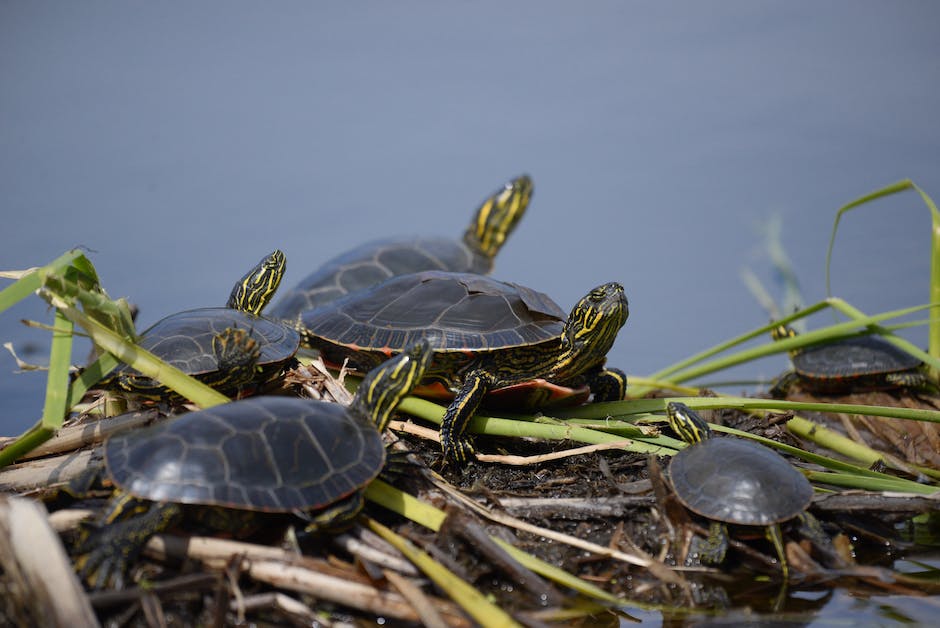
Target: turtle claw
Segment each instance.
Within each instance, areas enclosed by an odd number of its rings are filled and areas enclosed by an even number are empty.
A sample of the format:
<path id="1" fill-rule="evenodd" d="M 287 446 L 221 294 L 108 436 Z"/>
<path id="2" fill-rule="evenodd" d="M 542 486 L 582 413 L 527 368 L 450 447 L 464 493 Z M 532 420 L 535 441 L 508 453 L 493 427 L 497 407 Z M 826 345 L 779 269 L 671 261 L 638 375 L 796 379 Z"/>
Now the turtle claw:
<path id="1" fill-rule="evenodd" d="M 106 528 L 96 527 L 89 531 L 85 537 L 77 545 L 75 550 L 78 554 L 74 562 L 77 575 L 92 590 L 99 590 L 107 588 L 122 589 L 125 583 L 125 573 L 129 570 L 131 561 L 136 553 L 131 551 L 120 542 L 113 544 L 108 543 Z"/>
<path id="2" fill-rule="evenodd" d="M 468 438 L 463 437 L 449 439 L 449 445 L 442 440 L 442 446 L 445 464 L 449 464 L 458 469 L 462 469 L 471 461 L 475 459 L 475 451 L 472 444 Z"/>
<path id="3" fill-rule="evenodd" d="M 77 575 L 92 590 L 99 590 L 107 588 L 111 588 L 119 590 L 124 588 L 125 582 L 125 574 L 130 568 L 129 562 L 125 556 L 109 555 L 105 548 L 99 547 L 78 557 L 75 562 Z"/>

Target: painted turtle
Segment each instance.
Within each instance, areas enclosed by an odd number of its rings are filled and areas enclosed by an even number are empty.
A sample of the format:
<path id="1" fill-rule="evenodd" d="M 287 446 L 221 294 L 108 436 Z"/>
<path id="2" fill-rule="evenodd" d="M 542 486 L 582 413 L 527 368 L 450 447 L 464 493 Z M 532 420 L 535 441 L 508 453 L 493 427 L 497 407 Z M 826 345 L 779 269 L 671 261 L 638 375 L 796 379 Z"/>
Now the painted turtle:
<path id="1" fill-rule="evenodd" d="M 259 313 L 270 300 L 277 288 L 286 268 L 286 259 L 282 252 L 277 250 L 264 258 L 234 286 L 226 307 L 204 308 L 179 312 L 162 319 L 143 332 L 138 339 L 138 345 L 186 373 L 227 394 L 237 394 L 242 388 L 251 384 L 261 385 L 270 381 L 280 373 L 299 347 L 299 336 L 295 330 L 278 322 L 261 317 Z M 156 399 L 170 396 L 168 389 L 158 382 L 125 365 L 118 369 L 102 385 L 106 387 L 115 387 L 147 398 Z"/>
<path id="2" fill-rule="evenodd" d="M 186 414 L 150 427 L 113 436 L 104 443 L 105 475 L 117 487 L 102 517 L 76 545 L 78 571 L 94 587 L 120 584 L 148 537 L 169 528 L 188 513 L 205 525 L 240 533 L 261 513 L 306 513 L 308 530 L 337 529 L 349 524 L 363 506 L 362 489 L 380 473 L 386 457 L 381 435 L 398 403 L 421 377 L 432 357 L 427 343 L 419 342 L 367 373 L 349 407 L 323 401 L 277 396 L 257 396 Z"/>
<path id="3" fill-rule="evenodd" d="M 784 578 L 788 576 L 780 523 L 802 516 L 812 500 L 814 490 L 808 480 L 779 454 L 752 441 L 733 438 L 712 438 L 709 426 L 696 412 L 683 403 L 671 402 L 666 405 L 670 427 L 690 446 L 673 456 L 667 470 L 676 496 L 683 505 L 694 513 L 713 521 L 710 537 L 701 554 L 704 560 L 720 563 L 727 548 L 725 524 L 766 527 L 768 539 L 772 542 L 777 552 Z"/>
<path id="4" fill-rule="evenodd" d="M 391 278 L 370 289 L 359 291 L 302 314 L 299 327 L 304 345 L 319 350 L 328 363 L 341 364 L 347 359 L 352 367 L 362 372 L 417 339 L 429 339 L 434 352 L 434 360 L 424 383 L 441 387 L 454 394 L 441 425 L 441 442 L 445 460 L 461 467 L 473 454 L 472 444 L 464 434 L 470 418 L 488 391 L 539 379 L 571 386 L 589 385 L 596 400 L 620 400 L 626 393 L 626 377 L 620 370 L 604 368 L 606 355 L 628 316 L 628 304 L 621 284 L 611 282 L 593 289 L 575 305 L 568 317 L 548 296 L 526 287 L 474 274 L 427 271 Z"/>
<path id="5" fill-rule="evenodd" d="M 790 352 L 793 369 L 775 380 L 770 392 L 775 396 L 785 396 L 794 384 L 799 383 L 802 389 L 819 393 L 837 393 L 855 390 L 871 390 L 901 388 L 937 388 L 930 381 L 920 360 L 878 336 L 867 335 L 848 338 L 801 347 Z M 789 326 L 781 325 L 772 330 L 772 337 L 777 340 L 796 336 L 797 332 Z"/>
<path id="6" fill-rule="evenodd" d="M 267 313 L 272 318 L 284 320 L 296 320 L 303 311 L 311 309 L 345 295 L 374 285 L 390 277 L 427 270 L 438 270 L 487 274 L 492 270 L 493 260 L 524 213 L 529 203 L 533 190 L 532 180 L 525 174 L 510 181 L 482 203 L 460 241 L 442 237 L 413 237 L 402 239 L 384 239 L 366 243 L 328 261 L 294 287 L 282 295 Z"/>

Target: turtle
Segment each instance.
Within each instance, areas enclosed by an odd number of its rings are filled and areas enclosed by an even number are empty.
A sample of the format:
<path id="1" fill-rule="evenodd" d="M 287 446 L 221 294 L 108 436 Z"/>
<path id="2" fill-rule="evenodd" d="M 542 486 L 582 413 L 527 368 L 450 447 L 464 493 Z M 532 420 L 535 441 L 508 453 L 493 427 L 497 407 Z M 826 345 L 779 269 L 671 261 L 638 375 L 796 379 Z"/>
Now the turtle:
<path id="1" fill-rule="evenodd" d="M 921 388 L 937 390 L 937 386 L 931 382 L 922 361 L 878 336 L 862 335 L 809 345 L 792 350 L 790 354 L 793 370 L 785 373 L 772 383 L 771 394 L 775 396 L 784 396 L 797 383 L 805 390 L 818 393 L 841 393 L 856 390 L 882 390 L 902 388 Z M 786 325 L 779 325 L 770 332 L 775 340 L 795 337 L 798 332 Z"/>
<path id="2" fill-rule="evenodd" d="M 326 401 L 274 395 L 256 396 L 192 412 L 150 426 L 113 435 L 103 445 L 104 468 L 92 469 L 116 488 L 102 516 L 83 533 L 73 552 L 79 573 L 93 589 L 112 584 L 119 587 L 147 539 L 189 516 L 205 526 L 242 535 L 256 528 L 263 515 L 304 513 L 306 532 L 330 532 L 348 527 L 363 506 L 363 490 L 385 466 L 386 453 L 381 434 L 398 404 L 420 378 L 432 358 L 427 342 L 416 342 L 366 375 L 348 407 Z"/>
<path id="3" fill-rule="evenodd" d="M 302 312 L 317 307 L 342 296 L 374 285 L 389 277 L 427 270 L 439 270 L 487 274 L 492 270 L 495 257 L 527 209 L 533 190 L 533 183 L 529 175 L 521 175 L 507 182 L 480 205 L 460 241 L 444 237 L 417 237 L 380 239 L 365 243 L 330 260 L 279 297 L 266 314 L 273 318 L 283 320 L 296 320 Z"/>
<path id="4" fill-rule="evenodd" d="M 422 384 L 449 390 L 453 398 L 441 423 L 441 444 L 445 461 L 460 468 L 473 456 L 473 447 L 465 432 L 470 418 L 489 391 L 540 380 L 568 386 L 588 385 L 596 401 L 621 400 L 626 394 L 626 377 L 622 371 L 605 367 L 606 356 L 628 316 L 628 303 L 622 285 L 613 281 L 594 288 L 576 304 L 568 315 L 548 296 L 530 288 L 471 273 L 427 271 L 390 278 L 372 288 L 353 293 L 318 308 L 304 312 L 298 324 L 302 345 L 319 351 L 328 364 L 347 364 L 362 372 L 418 339 L 429 339 L 435 356 Z"/>
<path id="5" fill-rule="evenodd" d="M 807 529 L 819 529 L 818 523 L 805 511 L 812 501 L 814 490 L 807 478 L 776 452 L 753 441 L 735 438 L 712 438 L 711 429 L 701 416 L 682 402 L 669 402 L 666 407 L 669 425 L 689 446 L 673 456 L 668 467 L 668 474 L 676 497 L 689 510 L 713 522 L 707 543 L 701 548 L 700 557 L 707 562 L 720 563 L 728 547 L 726 524 L 745 526 L 763 526 L 777 553 L 784 579 L 789 577 L 780 524 L 798 517 Z"/>
<path id="6" fill-rule="evenodd" d="M 263 385 L 279 375 L 299 348 L 299 335 L 293 328 L 259 315 L 276 291 L 286 267 L 286 259 L 282 251 L 276 250 L 264 258 L 234 285 L 225 307 L 200 308 L 174 313 L 160 320 L 139 335 L 138 344 L 161 359 L 226 394 L 238 394 L 250 384 Z M 101 384 L 106 388 L 115 388 L 148 399 L 172 398 L 170 391 L 159 382 L 125 365 L 117 370 Z"/>

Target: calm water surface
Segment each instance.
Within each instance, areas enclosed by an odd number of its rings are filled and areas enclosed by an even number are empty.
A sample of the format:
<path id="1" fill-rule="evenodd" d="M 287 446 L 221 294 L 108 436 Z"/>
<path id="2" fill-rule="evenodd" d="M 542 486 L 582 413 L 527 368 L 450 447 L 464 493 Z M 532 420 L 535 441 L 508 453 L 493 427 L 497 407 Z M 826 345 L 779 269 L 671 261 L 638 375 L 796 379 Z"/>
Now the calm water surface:
<path id="1" fill-rule="evenodd" d="M 507 178 L 528 171 L 537 185 L 529 213 L 498 260 L 495 276 L 547 291 L 566 309 L 596 284 L 616 279 L 626 286 L 632 313 L 609 359 L 632 374 L 646 375 L 703 348 L 765 323 L 767 316 L 739 279 L 742 269 L 752 269 L 780 297 L 760 233 L 772 215 L 783 221 L 782 239 L 810 303 L 824 297 L 823 262 L 835 211 L 842 203 L 906 177 L 940 200 L 939 5 L 933 2 L 643 3 L 492 2 L 454 3 L 259 4 L 135 5 L 120 3 L 0 3 L 0 270 L 44 264 L 73 246 L 86 246 L 108 292 L 139 304 L 141 327 L 179 309 L 223 303 L 233 282 L 273 247 L 288 253 L 290 285 L 321 261 L 371 237 L 420 233 L 459 236 L 476 205 Z M 833 276 L 835 293 L 871 313 L 927 301 L 929 214 L 915 195 L 907 193 L 849 215 L 837 240 Z M 12 356 L 0 353 L 0 433 L 17 433 L 39 418 L 44 375 L 17 372 Z M 52 320 L 43 303 L 36 299 L 0 315 L 0 336 L 28 360 L 43 363 L 48 353 L 48 332 L 23 328 L 18 319 Z M 750 379 L 773 376 L 786 366 L 782 357 L 725 376 Z M 917 328 L 909 336 L 924 345 L 927 336 Z"/>

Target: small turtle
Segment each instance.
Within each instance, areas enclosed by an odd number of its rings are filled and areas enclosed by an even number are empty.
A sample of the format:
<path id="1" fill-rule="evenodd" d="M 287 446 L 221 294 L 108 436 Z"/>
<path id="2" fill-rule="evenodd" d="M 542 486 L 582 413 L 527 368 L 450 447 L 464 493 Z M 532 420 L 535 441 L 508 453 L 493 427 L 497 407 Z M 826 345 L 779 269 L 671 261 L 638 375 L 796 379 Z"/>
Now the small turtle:
<path id="1" fill-rule="evenodd" d="M 362 489 L 379 474 L 387 457 L 381 435 L 398 403 L 421 377 L 432 357 L 427 342 L 418 342 L 406 348 L 399 356 L 376 367 L 363 379 L 349 407 L 330 402 L 279 396 L 257 396 L 186 414 L 147 428 L 114 435 L 104 444 L 105 475 L 116 488 L 103 516 L 76 545 L 78 570 L 91 586 L 120 585 L 148 537 L 172 526 L 188 513 L 207 526 L 239 533 L 251 527 L 263 513 L 306 513 L 309 531 L 338 529 L 348 525 L 363 506 Z"/>
<path id="2" fill-rule="evenodd" d="M 626 391 L 626 377 L 621 371 L 605 367 L 606 356 L 628 316 L 628 304 L 621 284 L 609 283 L 594 288 L 576 304 L 568 315 L 546 295 L 519 285 L 475 274 L 428 271 L 395 277 L 302 314 L 298 328 L 305 346 L 318 350 L 329 363 L 342 364 L 346 359 L 354 369 L 364 371 L 418 339 L 430 340 L 435 357 L 423 383 L 449 390 L 453 397 L 441 424 L 441 444 L 446 461 L 462 467 L 473 455 L 473 448 L 465 433 L 469 420 L 488 392 L 515 385 L 527 385 L 539 379 L 566 386 L 589 386 L 596 401 L 622 400 Z"/>
<path id="3" fill-rule="evenodd" d="M 784 396 L 797 383 L 805 390 L 820 393 L 841 393 L 856 390 L 874 390 L 904 388 L 919 388 L 936 389 L 925 371 L 923 362 L 880 337 L 867 335 L 814 344 L 793 350 L 790 355 L 794 370 L 784 374 L 773 383 L 771 393 L 775 396 Z M 797 336 L 797 332 L 789 326 L 781 325 L 772 330 L 772 337 L 776 340 Z"/>
<path id="4" fill-rule="evenodd" d="M 264 258 L 234 286 L 226 307 L 193 309 L 173 314 L 162 319 L 143 332 L 138 339 L 138 344 L 161 359 L 226 394 L 238 394 L 242 388 L 251 385 L 263 386 L 280 374 L 299 348 L 299 336 L 295 330 L 281 323 L 259 316 L 260 312 L 270 300 L 277 288 L 286 268 L 286 260 L 282 251 L 277 250 Z M 150 399 L 159 399 L 171 396 L 170 391 L 159 382 L 127 366 L 122 366 L 101 383 L 104 388 L 116 388 Z"/>
<path id="5" fill-rule="evenodd" d="M 689 446 L 673 456 L 668 468 L 668 474 L 676 496 L 683 505 L 694 513 L 713 521 L 708 541 L 700 553 L 704 561 L 718 563 L 722 561 L 728 545 L 725 524 L 766 527 L 767 536 L 777 551 L 784 578 L 789 577 L 780 523 L 799 517 L 810 517 L 805 511 L 813 498 L 813 488 L 807 479 L 779 454 L 752 441 L 735 438 L 713 438 L 708 424 L 693 410 L 683 403 L 671 402 L 666 405 L 669 425 Z"/>
<path id="6" fill-rule="evenodd" d="M 267 313 L 271 318 L 294 321 L 305 311 L 317 307 L 342 296 L 375 285 L 390 277 L 427 270 L 438 270 L 487 274 L 492 270 L 493 260 L 524 213 L 529 203 L 533 190 L 532 180 L 525 174 L 508 182 L 481 204 L 461 241 L 440 237 L 413 237 L 402 239 L 382 239 L 363 244 L 328 261 L 294 287 L 283 294 Z"/>

